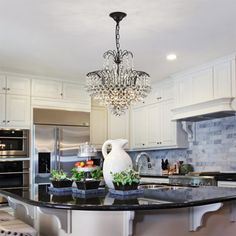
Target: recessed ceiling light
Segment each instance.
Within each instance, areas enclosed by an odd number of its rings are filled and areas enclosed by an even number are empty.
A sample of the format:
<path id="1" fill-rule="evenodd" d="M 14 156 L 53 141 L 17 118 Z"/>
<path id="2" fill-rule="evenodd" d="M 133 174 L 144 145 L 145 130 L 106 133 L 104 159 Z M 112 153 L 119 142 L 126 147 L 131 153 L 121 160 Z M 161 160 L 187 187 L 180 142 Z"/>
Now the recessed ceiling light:
<path id="1" fill-rule="evenodd" d="M 171 61 L 176 60 L 177 57 L 176 54 L 168 54 L 166 57 L 167 60 Z"/>

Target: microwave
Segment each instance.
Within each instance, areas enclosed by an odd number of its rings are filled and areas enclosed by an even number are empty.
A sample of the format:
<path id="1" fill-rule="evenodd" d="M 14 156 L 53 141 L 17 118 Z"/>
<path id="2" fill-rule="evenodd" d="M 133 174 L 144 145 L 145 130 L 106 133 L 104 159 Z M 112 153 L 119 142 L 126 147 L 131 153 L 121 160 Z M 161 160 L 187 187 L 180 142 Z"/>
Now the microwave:
<path id="1" fill-rule="evenodd" d="M 29 157 L 29 130 L 25 129 L 16 129 L 18 130 L 10 129 L 0 129 L 0 158 L 15 157 Z"/>

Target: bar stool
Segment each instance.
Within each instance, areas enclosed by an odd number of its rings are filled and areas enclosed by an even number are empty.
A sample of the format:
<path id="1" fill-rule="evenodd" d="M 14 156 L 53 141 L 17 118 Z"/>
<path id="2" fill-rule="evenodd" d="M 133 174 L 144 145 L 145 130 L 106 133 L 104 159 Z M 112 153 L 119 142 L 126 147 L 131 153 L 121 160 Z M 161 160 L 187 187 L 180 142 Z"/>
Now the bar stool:
<path id="1" fill-rule="evenodd" d="M 0 210 L 0 222 L 2 221 L 6 221 L 13 220 L 16 218 L 14 216 L 3 210 Z"/>
<path id="2" fill-rule="evenodd" d="M 13 220 L 3 221 L 0 222 L 0 236 L 37 236 L 37 231 L 29 225 L 20 220 L 16 219 Z"/>

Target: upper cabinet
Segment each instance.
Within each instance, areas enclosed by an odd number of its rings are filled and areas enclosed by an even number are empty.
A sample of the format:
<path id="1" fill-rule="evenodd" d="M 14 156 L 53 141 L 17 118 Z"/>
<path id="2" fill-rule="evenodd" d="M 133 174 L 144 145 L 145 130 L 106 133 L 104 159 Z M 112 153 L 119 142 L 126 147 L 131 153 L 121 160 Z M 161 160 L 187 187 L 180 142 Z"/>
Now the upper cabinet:
<path id="1" fill-rule="evenodd" d="M 178 79 L 177 82 L 177 90 L 178 88 L 177 97 L 177 106 L 184 106 L 192 104 L 194 104 L 207 101 L 214 98 L 213 89 L 212 90 L 213 82 L 213 72 L 212 68 L 208 69 L 205 69 L 189 75 L 188 76 L 184 76 Z"/>
<path id="2" fill-rule="evenodd" d="M 32 95 L 33 99 L 32 100 L 33 106 L 38 107 L 46 107 L 53 108 L 84 111 L 91 111 L 91 100 L 89 95 L 86 91 L 83 84 L 61 81 L 53 80 L 33 79 L 32 84 Z"/>
<path id="3" fill-rule="evenodd" d="M 1 106 L 0 111 L 1 115 L 0 116 L 0 123 L 2 127 L 30 127 L 30 79 L 21 77 L 13 76 L 0 76 L 0 84 L 1 88 L 0 101 Z"/>
<path id="4" fill-rule="evenodd" d="M 185 132 L 181 129 L 181 125 L 179 122 L 175 122 L 171 121 L 172 117 L 172 109 L 174 104 L 173 93 L 173 84 L 170 82 L 162 82 L 157 84 L 157 88 L 154 84 L 152 93 L 149 98 L 144 104 L 140 104 L 132 107 L 131 112 L 131 136 L 132 144 L 131 148 L 135 149 L 170 148 L 182 148 L 187 147 L 187 136 Z"/>
<path id="5" fill-rule="evenodd" d="M 214 98 L 231 97 L 235 96 L 235 60 L 228 60 L 214 65 L 214 88 L 213 86 L 214 94 Z"/>
<path id="6" fill-rule="evenodd" d="M 235 97 L 235 57 L 225 58 L 214 62 L 201 68 L 194 69 L 189 72 L 184 72 L 179 75 L 173 76 L 175 83 L 175 89 L 176 100 L 175 107 L 180 108 L 186 106 L 198 104 L 210 101 L 215 99 Z"/>
<path id="7" fill-rule="evenodd" d="M 32 96 L 35 97 L 47 98 L 58 99 L 62 97 L 62 83 L 61 81 L 49 80 L 34 79 L 32 82 Z"/>

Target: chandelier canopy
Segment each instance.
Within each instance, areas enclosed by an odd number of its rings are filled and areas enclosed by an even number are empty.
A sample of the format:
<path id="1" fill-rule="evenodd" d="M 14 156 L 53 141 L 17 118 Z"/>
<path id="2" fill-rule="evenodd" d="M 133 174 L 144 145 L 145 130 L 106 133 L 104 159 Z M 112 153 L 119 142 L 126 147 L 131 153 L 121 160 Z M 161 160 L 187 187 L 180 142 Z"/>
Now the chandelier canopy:
<path id="1" fill-rule="evenodd" d="M 120 28 L 119 24 L 122 19 L 126 16 L 126 13 L 120 12 L 114 12 L 109 15 L 116 21 L 115 37 L 116 45 L 116 50 L 109 50 L 105 52 L 103 56 L 105 60 L 104 69 L 95 71 L 87 73 L 87 81 L 86 88 L 91 97 L 98 100 L 104 104 L 104 105 L 108 106 L 112 113 L 119 116 L 125 113 L 125 112 L 129 107 L 132 104 L 136 102 L 141 101 L 147 96 L 151 89 L 149 81 L 149 74 L 142 71 L 138 71 L 133 69 L 133 56 L 132 52 L 125 50 L 120 50 L 120 36 L 119 32 Z"/>

